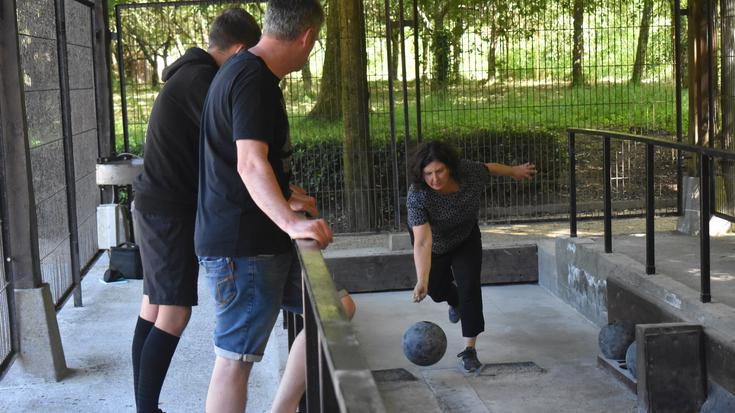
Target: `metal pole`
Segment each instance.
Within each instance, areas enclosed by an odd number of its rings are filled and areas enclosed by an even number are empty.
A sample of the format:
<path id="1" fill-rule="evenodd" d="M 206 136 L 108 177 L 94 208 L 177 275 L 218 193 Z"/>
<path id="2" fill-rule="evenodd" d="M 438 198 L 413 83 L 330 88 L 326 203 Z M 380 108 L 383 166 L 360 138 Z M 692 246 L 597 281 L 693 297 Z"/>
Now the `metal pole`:
<path id="1" fill-rule="evenodd" d="M 408 159 L 410 151 L 410 131 L 409 116 L 408 95 L 406 75 L 407 70 L 406 68 L 405 37 L 404 26 L 405 22 L 404 9 L 404 0 L 399 0 L 399 24 L 400 28 L 401 50 L 402 83 L 403 104 L 404 120 L 404 128 L 405 132 L 404 139 L 404 146 L 407 159 Z M 408 189 L 410 175 L 408 162 L 406 162 L 406 186 Z"/>
<path id="2" fill-rule="evenodd" d="M 612 204 L 611 187 L 611 175 L 610 166 L 611 162 L 610 157 L 610 137 L 606 136 L 603 139 L 604 177 L 603 176 L 604 183 L 604 237 L 605 253 L 612 253 L 612 231 L 611 227 L 612 211 L 611 202 Z"/>
<path id="3" fill-rule="evenodd" d="M 569 162 L 569 179 L 570 215 L 570 237 L 577 237 L 577 210 L 576 177 L 576 160 L 575 137 L 575 132 L 569 132 L 568 142 Z"/>
<path id="4" fill-rule="evenodd" d="M 0 2 L 0 81 L 0 179 L 3 208 L 3 217 L 2 236 L 5 241 L 4 246 L 5 268 L 11 285 L 7 288 L 19 289 L 40 287 L 42 282 L 38 244 L 38 230 L 25 108 L 24 93 L 18 41 L 15 0 Z"/>
<path id="5" fill-rule="evenodd" d="M 646 146 L 646 234 L 646 274 L 655 274 L 655 242 L 654 215 L 655 211 L 654 188 L 654 145 L 649 142 Z"/>
<path id="6" fill-rule="evenodd" d="M 120 5 L 115 5 L 116 26 L 117 48 L 120 88 L 122 122 L 124 142 L 124 152 L 127 153 L 130 151 L 129 135 L 128 125 L 127 104 L 125 74 L 123 46 L 121 9 Z M 113 152 L 115 152 L 115 148 L 113 146 Z"/>
<path id="7" fill-rule="evenodd" d="M 385 0 L 386 32 L 386 41 L 388 77 L 389 113 L 391 140 L 393 152 L 392 167 L 393 171 L 394 201 L 394 205 L 396 229 L 401 229 L 401 217 L 400 198 L 401 194 L 400 187 L 398 165 L 398 151 L 396 135 L 395 114 L 394 77 L 392 62 L 392 24 L 390 16 L 390 0 Z"/>
<path id="8" fill-rule="evenodd" d="M 66 183 L 67 211 L 70 248 L 70 253 L 74 301 L 74 307 L 82 307 L 81 272 L 79 253 L 78 226 L 76 200 L 76 184 L 74 166 L 74 150 L 73 139 L 69 77 L 65 7 L 64 0 L 55 0 L 56 21 L 57 47 L 61 101 L 64 161 Z"/>
<path id="9" fill-rule="evenodd" d="M 676 98 L 676 132 L 677 142 L 682 143 L 683 139 L 682 112 L 682 76 L 681 69 L 682 65 L 681 58 L 681 0 L 674 0 L 674 32 L 675 76 Z M 683 152 L 679 150 L 676 151 L 677 167 L 677 215 L 682 216 L 684 211 L 683 202 Z"/>
<path id="10" fill-rule="evenodd" d="M 710 209 L 710 160 L 708 155 L 702 154 L 700 160 L 700 185 L 701 189 L 700 194 L 700 260 L 701 302 L 706 303 L 711 301 L 710 280 L 710 240 L 709 231 Z"/>
<path id="11" fill-rule="evenodd" d="M 95 2 L 93 13 L 94 45 L 93 43 L 95 83 L 95 92 L 99 148 L 98 156 L 103 157 L 111 156 L 115 149 L 114 116 L 114 110 L 112 93 L 111 58 L 111 35 L 109 29 L 108 2 Z M 107 204 L 110 200 L 103 200 Z"/>
<path id="12" fill-rule="evenodd" d="M 417 138 L 418 144 L 421 144 L 423 139 L 422 133 L 421 102 L 421 87 L 419 42 L 419 29 L 418 6 L 418 0 L 413 0 L 414 39 L 414 51 L 416 95 L 416 116 Z"/>
<path id="13" fill-rule="evenodd" d="M 715 148 L 716 130 L 716 123 L 715 116 L 716 112 L 715 105 L 715 70 L 716 64 L 715 53 L 716 43 L 714 22 L 715 24 L 715 0 L 707 0 L 707 49 L 708 71 L 708 129 L 708 143 L 710 148 Z M 713 158 L 709 158 L 710 165 L 708 168 L 710 173 L 709 192 L 709 202 L 711 207 L 715 207 L 715 192 L 714 188 L 716 188 L 714 162 Z"/>
<path id="14" fill-rule="evenodd" d="M 311 413 L 319 411 L 320 405 L 320 399 L 319 368 L 320 364 L 319 357 L 319 352 L 318 333 L 314 311 L 305 283 L 302 278 L 304 323 L 306 347 L 306 362 L 305 366 L 306 370 L 306 387 L 305 391 L 306 401 L 306 411 Z"/>
<path id="15" fill-rule="evenodd" d="M 335 395 L 335 391 L 331 377 L 328 363 L 324 353 L 324 345 L 320 338 L 319 349 L 319 359 L 320 391 L 321 389 L 320 397 L 321 403 L 320 407 L 322 412 L 336 412 L 340 411 L 337 400 Z"/>
<path id="16" fill-rule="evenodd" d="M 715 124 L 715 98 L 714 94 L 715 68 L 715 56 L 714 15 L 715 11 L 713 5 L 714 0 L 706 0 L 707 14 L 707 50 L 708 72 L 707 86 L 708 90 L 708 146 L 712 149 L 715 145 L 715 139 L 716 135 Z"/>

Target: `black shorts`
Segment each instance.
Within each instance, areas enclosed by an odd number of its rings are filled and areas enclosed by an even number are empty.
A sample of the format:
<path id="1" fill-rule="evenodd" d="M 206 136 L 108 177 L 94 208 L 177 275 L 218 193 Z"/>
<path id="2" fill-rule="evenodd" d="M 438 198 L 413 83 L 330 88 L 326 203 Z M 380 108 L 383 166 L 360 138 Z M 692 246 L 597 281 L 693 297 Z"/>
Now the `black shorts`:
<path id="1" fill-rule="evenodd" d="M 136 228 L 135 238 L 140 250 L 143 267 L 144 279 L 144 294 L 148 295 L 151 304 L 166 305 L 189 306 L 197 305 L 197 286 L 199 267 L 194 248 L 194 238 L 195 216 L 185 217 L 143 212 L 139 210 L 134 210 L 134 216 Z"/>

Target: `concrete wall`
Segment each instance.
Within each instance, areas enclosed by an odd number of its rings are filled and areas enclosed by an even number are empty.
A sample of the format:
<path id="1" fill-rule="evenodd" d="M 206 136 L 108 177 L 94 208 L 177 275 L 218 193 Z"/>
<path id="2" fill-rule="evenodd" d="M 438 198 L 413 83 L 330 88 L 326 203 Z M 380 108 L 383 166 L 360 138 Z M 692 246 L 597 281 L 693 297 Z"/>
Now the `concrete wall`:
<path id="1" fill-rule="evenodd" d="M 539 242 L 539 284 L 569 304 L 591 321 L 599 326 L 607 324 L 608 317 L 607 308 L 606 286 L 609 273 L 608 269 L 600 263 L 598 254 L 589 254 L 577 247 L 579 243 L 593 245 L 591 241 L 581 239 L 572 242 L 565 238 Z"/>
<path id="2" fill-rule="evenodd" d="M 643 265 L 621 254 L 605 254 L 602 246 L 589 239 L 560 238 L 552 241 L 543 241 L 538 244 L 539 284 L 569 304 L 591 321 L 600 327 L 614 320 L 626 320 L 638 324 L 673 322 L 679 321 L 702 324 L 705 334 L 705 349 L 708 379 L 735 394 L 735 309 L 719 303 L 700 303 L 699 293 L 663 274 L 646 275 Z"/>

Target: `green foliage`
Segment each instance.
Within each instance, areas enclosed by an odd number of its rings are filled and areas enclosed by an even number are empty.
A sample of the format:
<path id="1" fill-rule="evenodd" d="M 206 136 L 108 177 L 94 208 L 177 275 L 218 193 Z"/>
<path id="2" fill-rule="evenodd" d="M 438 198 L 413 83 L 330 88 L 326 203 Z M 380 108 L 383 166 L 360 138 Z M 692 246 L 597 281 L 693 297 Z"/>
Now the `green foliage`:
<path id="1" fill-rule="evenodd" d="M 432 37 L 431 50 L 433 58 L 433 67 L 431 87 L 432 91 L 444 91 L 448 85 L 449 77 L 449 60 L 451 53 L 450 33 L 445 28 L 439 28 L 434 30 Z"/>

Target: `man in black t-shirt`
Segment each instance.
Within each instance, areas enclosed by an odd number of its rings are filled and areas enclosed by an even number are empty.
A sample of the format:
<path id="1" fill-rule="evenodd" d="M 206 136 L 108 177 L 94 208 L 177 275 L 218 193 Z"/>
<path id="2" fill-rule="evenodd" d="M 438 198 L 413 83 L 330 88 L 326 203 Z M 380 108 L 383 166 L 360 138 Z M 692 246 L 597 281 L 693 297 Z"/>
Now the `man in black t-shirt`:
<path id="1" fill-rule="evenodd" d="M 200 144 L 200 183 L 195 238 L 196 252 L 207 274 L 207 280 L 216 302 L 216 319 L 214 342 L 216 358 L 207 398 L 207 412 L 242 412 L 245 406 L 248 379 L 253 362 L 260 361 L 280 308 L 301 313 L 301 280 L 299 263 L 291 239 L 311 238 L 324 248 L 332 241 L 332 231 L 324 220 L 303 220 L 296 211 L 305 209 L 312 215 L 316 215 L 313 199 L 303 194 L 295 194 L 309 201 L 308 208 L 286 200 L 294 198 L 290 184 L 291 147 L 288 122 L 279 82 L 286 74 L 298 70 L 306 63 L 324 18 L 322 8 L 317 0 L 270 0 L 266 10 L 263 35 L 259 43 L 248 51 L 240 52 L 221 67 L 212 84 L 204 106 Z"/>
<path id="2" fill-rule="evenodd" d="M 165 83 L 152 108 L 146 138 L 144 172 L 134 181 L 136 237 L 140 248 L 144 274 L 144 293 L 133 339 L 132 356 L 137 412 L 157 412 L 159 395 L 172 357 L 191 314 L 191 307 L 197 304 L 197 278 L 199 269 L 194 249 L 194 228 L 197 198 L 199 134 L 202 108 L 210 84 L 219 66 L 238 51 L 254 45 L 259 40 L 260 30 L 255 19 L 241 8 L 227 9 L 214 20 L 210 33 L 208 52 L 198 48 L 187 49 L 186 54 L 164 70 L 163 77 Z"/>

